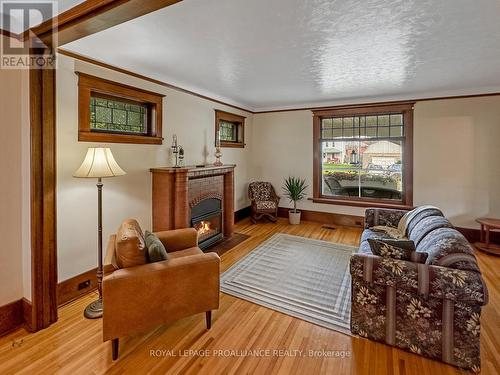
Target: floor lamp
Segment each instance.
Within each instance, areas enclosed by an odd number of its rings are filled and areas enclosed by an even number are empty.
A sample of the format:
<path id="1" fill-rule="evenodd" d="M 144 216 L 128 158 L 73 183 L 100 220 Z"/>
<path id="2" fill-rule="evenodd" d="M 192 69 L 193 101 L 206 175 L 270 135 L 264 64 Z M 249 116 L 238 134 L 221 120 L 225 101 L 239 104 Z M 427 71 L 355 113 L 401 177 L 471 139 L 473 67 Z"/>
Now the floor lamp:
<path id="1" fill-rule="evenodd" d="M 102 317 L 103 310 L 102 301 L 102 280 L 103 276 L 102 253 L 102 186 L 103 188 L 102 178 L 119 176 L 127 174 L 120 167 L 115 160 L 109 148 L 98 147 L 96 148 L 89 148 L 83 162 L 73 176 L 79 178 L 97 178 L 98 200 L 98 261 L 97 276 L 99 299 L 91 303 L 85 308 L 84 315 L 86 318 L 93 319 Z"/>

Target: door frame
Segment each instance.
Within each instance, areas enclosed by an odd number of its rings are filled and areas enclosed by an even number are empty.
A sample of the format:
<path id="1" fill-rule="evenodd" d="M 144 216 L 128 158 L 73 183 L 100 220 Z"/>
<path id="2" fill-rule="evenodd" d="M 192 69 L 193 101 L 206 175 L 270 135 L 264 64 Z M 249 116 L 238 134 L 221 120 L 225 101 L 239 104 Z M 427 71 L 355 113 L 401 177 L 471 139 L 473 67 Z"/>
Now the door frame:
<path id="1" fill-rule="evenodd" d="M 31 168 L 30 182 L 31 192 L 31 311 L 25 312 L 25 319 L 28 326 L 34 331 L 45 328 L 57 321 L 57 237 L 56 132 L 56 71 L 52 69 L 30 69 L 29 80 Z M 55 54 L 58 46 L 79 39 L 176 3 L 183 0 L 151 0 L 146 2 L 138 0 L 88 0 L 22 34 L 20 38 L 26 42 L 35 37 L 43 41 L 49 53 Z M 39 54 L 40 50 L 30 50 L 30 56 Z"/>

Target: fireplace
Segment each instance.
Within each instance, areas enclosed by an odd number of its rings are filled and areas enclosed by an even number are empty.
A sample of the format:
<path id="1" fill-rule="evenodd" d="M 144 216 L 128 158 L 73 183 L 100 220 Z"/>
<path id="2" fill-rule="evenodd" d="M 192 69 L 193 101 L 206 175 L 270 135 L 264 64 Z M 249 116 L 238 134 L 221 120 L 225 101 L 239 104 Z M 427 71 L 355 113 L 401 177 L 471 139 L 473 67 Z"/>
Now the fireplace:
<path id="1" fill-rule="evenodd" d="M 222 203 L 221 199 L 215 198 L 207 198 L 202 200 L 191 208 L 191 226 L 195 228 L 198 232 L 198 240 L 200 249 L 204 249 L 217 242 L 223 238 L 222 217 Z"/>
<path id="2" fill-rule="evenodd" d="M 157 232 L 161 231 L 191 227 L 197 228 L 199 235 L 199 246 L 204 249 L 222 239 L 228 239 L 232 237 L 234 232 L 234 171 L 235 165 L 209 166 L 202 167 L 192 166 L 178 168 L 166 167 L 152 168 L 152 214 L 153 231 Z"/>

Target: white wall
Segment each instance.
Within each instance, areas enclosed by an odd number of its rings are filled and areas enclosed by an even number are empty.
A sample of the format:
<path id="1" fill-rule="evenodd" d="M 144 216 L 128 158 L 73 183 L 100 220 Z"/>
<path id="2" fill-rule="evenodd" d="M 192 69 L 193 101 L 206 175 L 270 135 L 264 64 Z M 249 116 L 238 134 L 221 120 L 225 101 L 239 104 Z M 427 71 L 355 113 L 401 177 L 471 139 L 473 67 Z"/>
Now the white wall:
<path id="1" fill-rule="evenodd" d="M 443 209 L 454 225 L 466 227 L 476 228 L 475 218 L 483 215 L 500 216 L 500 148 L 498 144 L 500 137 L 500 96 L 457 99 L 418 102 L 415 106 L 414 121 L 414 205 L 433 204 Z M 271 181 L 275 187 L 281 187 L 284 176 L 293 175 L 306 178 L 310 185 L 308 196 L 312 197 L 313 161 L 313 138 L 312 111 L 301 111 L 279 112 L 254 115 L 254 135 L 252 162 L 255 168 L 255 178 Z M 303 209 L 358 215 L 363 215 L 364 208 L 314 203 L 310 201 L 304 201 L 299 204 Z M 281 205 L 287 206 L 288 202 L 282 200 Z"/>
<path id="2" fill-rule="evenodd" d="M 0 184 L 1 188 L 0 201 L 0 235 L 2 239 L 0 250 L 0 306 L 25 297 L 30 298 L 30 253 L 29 220 L 30 216 L 29 199 L 30 195 L 29 184 L 29 122 L 26 122 L 27 103 L 27 79 L 28 75 L 26 71 L 16 70 L 0 70 L 0 131 L 2 135 L 0 142 Z M 2 36 L 2 42 L 7 42 L 7 38 Z M 25 289 L 22 284 L 27 284 Z"/>
<path id="3" fill-rule="evenodd" d="M 477 228 L 478 226 L 474 219 L 481 216 L 500 217 L 500 96 L 421 102 L 415 105 L 414 172 L 414 204 L 430 203 L 443 208 L 446 214 L 456 226 Z"/>
<path id="4" fill-rule="evenodd" d="M 171 165 L 170 149 L 172 134 L 177 134 L 179 142 L 184 148 L 186 165 L 190 165 L 214 161 L 214 108 L 246 116 L 245 136 L 246 148 L 223 148 L 223 162 L 236 164 L 235 175 L 235 210 L 248 206 L 246 189 L 250 178 L 250 154 L 252 147 L 252 115 L 232 108 L 129 76 L 59 55 L 57 77 L 57 176 L 58 210 L 58 277 L 61 281 L 96 267 L 97 238 L 97 190 L 93 179 L 76 179 L 71 176 L 82 161 L 88 147 L 96 145 L 88 142 L 78 142 L 77 76 L 74 71 L 79 71 L 126 84 L 165 94 L 164 103 L 163 136 L 165 140 L 163 145 L 143 145 L 109 144 L 118 163 L 127 172 L 126 176 L 104 180 L 103 197 L 103 211 L 104 241 L 116 230 L 123 219 L 130 217 L 136 218 L 144 229 L 151 229 L 151 180 L 149 168 Z"/>

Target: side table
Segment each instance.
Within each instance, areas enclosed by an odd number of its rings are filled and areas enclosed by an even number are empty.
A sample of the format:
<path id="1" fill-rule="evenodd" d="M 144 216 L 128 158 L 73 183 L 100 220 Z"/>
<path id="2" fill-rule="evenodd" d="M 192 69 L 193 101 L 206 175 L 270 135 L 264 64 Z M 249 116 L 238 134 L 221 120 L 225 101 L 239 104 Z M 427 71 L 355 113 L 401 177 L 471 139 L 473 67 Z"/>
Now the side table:
<path id="1" fill-rule="evenodd" d="M 488 253 L 496 255 L 500 255 L 500 245 L 490 243 L 490 231 L 500 230 L 500 219 L 488 218 L 479 218 L 475 220 L 481 225 L 480 242 L 476 242 L 474 245 L 480 250 Z"/>

